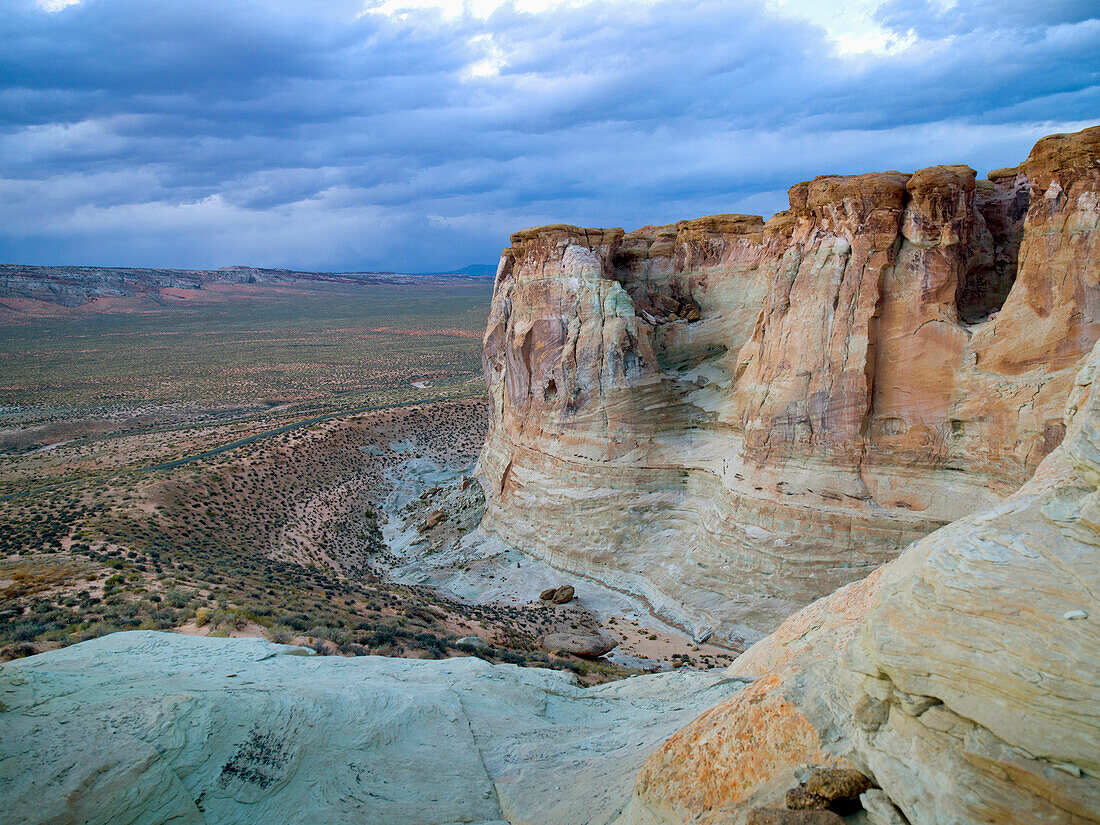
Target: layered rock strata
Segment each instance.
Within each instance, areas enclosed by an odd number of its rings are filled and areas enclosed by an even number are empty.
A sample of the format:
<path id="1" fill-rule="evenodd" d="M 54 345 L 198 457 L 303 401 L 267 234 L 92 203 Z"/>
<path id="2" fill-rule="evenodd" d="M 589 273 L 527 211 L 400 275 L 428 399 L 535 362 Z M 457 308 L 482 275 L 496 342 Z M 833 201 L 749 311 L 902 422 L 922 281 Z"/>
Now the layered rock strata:
<path id="1" fill-rule="evenodd" d="M 632 231 L 553 226 L 517 232 L 502 255 L 484 346 L 484 365 L 493 404 L 489 436 L 480 462 L 489 500 L 483 529 L 560 566 L 645 596 L 664 617 L 753 640 L 798 607 L 868 573 L 912 541 L 969 512 L 998 503 L 1024 483 L 1065 434 L 1060 409 L 1081 360 L 1100 335 L 1100 211 L 1100 127 L 1076 134 L 1043 138 L 1020 168 L 995 172 L 985 181 L 963 165 L 852 176 L 822 176 L 790 188 L 790 208 L 765 222 L 756 216 L 722 215 Z"/>
<path id="2" fill-rule="evenodd" d="M 1100 822 L 1100 481 L 1100 348 L 1098 344 L 1073 383 L 1065 409 L 1066 438 L 1019 491 L 996 505 L 937 531 L 867 578 L 807 607 L 739 658 L 726 672 L 753 682 L 700 717 L 657 750 L 638 776 L 634 801 L 624 823 L 745 823 L 756 806 L 773 807 L 809 765 L 853 765 L 882 788 L 877 803 L 895 807 L 911 825 L 954 823 L 1027 823 L 1031 825 L 1078 825 Z"/>

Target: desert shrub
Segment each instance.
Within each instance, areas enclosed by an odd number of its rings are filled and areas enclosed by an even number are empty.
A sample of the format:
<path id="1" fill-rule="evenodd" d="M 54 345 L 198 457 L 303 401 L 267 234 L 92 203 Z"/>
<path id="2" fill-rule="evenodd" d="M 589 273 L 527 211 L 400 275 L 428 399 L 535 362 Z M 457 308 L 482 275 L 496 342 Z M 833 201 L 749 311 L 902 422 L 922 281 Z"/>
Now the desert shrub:
<path id="1" fill-rule="evenodd" d="M 501 649 L 492 651 L 496 658 L 503 662 L 513 664 L 522 665 L 526 663 L 525 657 L 521 654 L 516 652 L 504 649 Z"/>
<path id="2" fill-rule="evenodd" d="M 284 624 L 276 624 L 266 632 L 267 637 L 270 641 L 281 644 L 287 644 L 291 642 L 295 635 L 295 633 L 293 629 Z"/>
<path id="3" fill-rule="evenodd" d="M 222 629 L 229 631 L 242 629 L 247 623 L 247 618 L 242 611 L 220 608 L 212 612 L 210 616 L 210 621 L 215 628 Z"/>
<path id="4" fill-rule="evenodd" d="M 435 649 L 445 652 L 446 646 L 446 642 L 430 633 L 421 633 L 414 636 L 413 640 L 416 645 L 426 650 Z"/>
<path id="5" fill-rule="evenodd" d="M 174 608 L 183 608 L 187 607 L 190 600 L 186 594 L 178 590 L 168 590 L 164 596 L 164 604 L 169 607 Z"/>
<path id="6" fill-rule="evenodd" d="M 75 634 L 75 641 L 84 641 L 100 637 L 109 633 L 116 632 L 119 628 L 107 622 L 101 621 L 96 621 Z"/>
<path id="7" fill-rule="evenodd" d="M 50 624 L 40 621 L 30 621 L 24 620 L 10 630 L 8 635 L 11 640 L 15 642 L 27 642 L 32 641 L 52 628 Z"/>
<path id="8" fill-rule="evenodd" d="M 284 617 L 283 623 L 299 632 L 303 632 L 309 627 L 310 617 L 304 614 L 298 614 Z"/>
<path id="9" fill-rule="evenodd" d="M 394 644 L 396 639 L 396 635 L 393 628 L 381 626 L 370 633 L 364 642 L 372 648 L 382 647 Z"/>

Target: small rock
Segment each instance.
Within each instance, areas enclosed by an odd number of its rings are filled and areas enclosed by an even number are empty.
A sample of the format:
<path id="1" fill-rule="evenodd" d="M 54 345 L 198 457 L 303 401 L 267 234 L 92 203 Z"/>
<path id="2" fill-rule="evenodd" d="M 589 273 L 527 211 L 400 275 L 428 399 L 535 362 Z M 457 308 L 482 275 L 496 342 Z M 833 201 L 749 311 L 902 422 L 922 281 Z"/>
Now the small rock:
<path id="1" fill-rule="evenodd" d="M 540 593 L 539 600 L 548 601 L 552 601 L 557 591 L 557 588 L 548 588 Z"/>
<path id="2" fill-rule="evenodd" d="M 844 825 L 844 819 L 834 812 L 826 810 L 785 810 L 758 808 L 749 812 L 747 825 Z"/>
<path id="3" fill-rule="evenodd" d="M 488 649 L 489 645 L 485 640 L 478 636 L 469 636 L 458 639 L 455 643 L 457 645 L 462 645 L 471 648 L 482 650 Z"/>
<path id="4" fill-rule="evenodd" d="M 906 820 L 892 803 L 886 793 L 880 789 L 872 789 L 860 794 L 860 801 L 866 813 L 871 825 L 907 825 Z"/>
<path id="5" fill-rule="evenodd" d="M 1051 766 L 1057 769 L 1061 770 L 1074 776 L 1080 778 L 1082 774 L 1080 767 L 1071 763 L 1063 762 L 1052 762 Z"/>
<path id="6" fill-rule="evenodd" d="M 1076 610 L 1071 610 L 1064 613 L 1062 618 L 1068 620 L 1073 620 L 1088 619 L 1088 614 L 1085 610 L 1075 609 Z"/>
<path id="7" fill-rule="evenodd" d="M 897 690 L 896 694 L 899 704 L 904 712 L 914 717 L 918 717 L 931 707 L 942 704 L 942 701 L 935 697 L 915 694 L 908 694 Z"/>
<path id="8" fill-rule="evenodd" d="M 829 808 L 829 800 L 823 797 L 808 791 L 804 785 L 787 790 L 785 801 L 787 808 L 791 810 L 825 810 Z"/>
<path id="9" fill-rule="evenodd" d="M 864 694 L 856 702 L 853 708 L 853 720 L 863 731 L 872 732 L 878 729 L 887 721 L 889 714 L 889 704 L 874 697 Z"/>
<path id="10" fill-rule="evenodd" d="M 569 585 L 565 585 L 558 588 L 551 600 L 556 604 L 563 604 L 567 603 L 573 599 L 575 594 L 575 590 L 573 586 Z"/>
<path id="11" fill-rule="evenodd" d="M 436 509 L 429 512 L 429 513 L 421 527 L 419 528 L 419 532 L 423 533 L 433 528 L 445 519 L 445 514 L 440 510 Z"/>
<path id="12" fill-rule="evenodd" d="M 615 648 L 618 644 L 617 640 L 612 637 L 602 634 L 552 633 L 541 638 L 541 647 L 548 652 L 562 651 L 579 656 L 592 658 L 601 656 Z"/>
<path id="13" fill-rule="evenodd" d="M 841 768 L 827 768 L 817 770 L 809 777 L 805 784 L 805 789 L 810 793 L 826 799 L 830 804 L 838 801 L 853 800 L 858 798 L 860 794 L 872 788 L 873 784 L 868 777 L 856 770 Z"/>
<path id="14" fill-rule="evenodd" d="M 712 636 L 714 631 L 713 628 L 708 627 L 701 630 L 692 637 L 695 644 L 703 644 Z"/>

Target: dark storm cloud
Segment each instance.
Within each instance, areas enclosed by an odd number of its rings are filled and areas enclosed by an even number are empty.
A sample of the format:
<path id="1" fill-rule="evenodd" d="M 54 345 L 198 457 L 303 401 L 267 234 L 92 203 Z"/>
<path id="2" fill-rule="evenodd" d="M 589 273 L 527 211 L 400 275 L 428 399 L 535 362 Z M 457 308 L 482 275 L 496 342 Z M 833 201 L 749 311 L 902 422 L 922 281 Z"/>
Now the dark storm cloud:
<path id="1" fill-rule="evenodd" d="M 782 209 L 787 186 L 815 174 L 962 162 L 984 169 L 1019 162 L 1037 136 L 1095 120 L 1100 110 L 1100 23 L 1083 3 L 1053 3 L 1036 10 L 1010 1 L 943 11 L 941 4 L 901 0 L 879 7 L 876 20 L 899 37 L 916 38 L 908 49 L 840 55 L 822 29 L 756 4 L 720 2 L 594 3 L 529 15 L 504 4 L 487 18 L 420 11 L 393 17 L 367 11 L 358 3 L 88 0 L 48 13 L 29 2 L 0 3 L 0 260 L 27 262 L 214 266 L 234 262 L 319 268 L 430 269 L 493 259 L 511 229 L 544 221 L 633 226 L 718 211 Z"/>

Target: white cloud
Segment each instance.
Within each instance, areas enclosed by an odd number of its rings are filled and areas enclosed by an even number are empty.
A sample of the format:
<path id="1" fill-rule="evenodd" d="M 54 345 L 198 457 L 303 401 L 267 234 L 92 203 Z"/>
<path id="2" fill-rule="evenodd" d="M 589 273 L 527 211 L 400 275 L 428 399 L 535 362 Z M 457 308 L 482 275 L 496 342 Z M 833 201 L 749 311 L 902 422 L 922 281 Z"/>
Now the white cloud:
<path id="1" fill-rule="evenodd" d="M 839 55 L 848 56 L 869 53 L 884 55 L 895 54 L 905 51 L 917 43 L 918 39 L 913 31 L 899 32 L 886 27 L 875 20 L 875 13 L 885 4 L 884 0 L 784 0 L 768 0 L 767 6 L 775 12 L 808 22 L 823 29 Z"/>
<path id="2" fill-rule="evenodd" d="M 493 260 L 510 230 L 543 222 L 632 227 L 728 210 L 768 214 L 785 206 L 787 186 L 811 176 L 962 162 L 983 171 L 1020 162 L 1039 135 L 1082 128 L 1100 104 L 1094 78 L 1100 46 L 1100 21 L 1052 13 L 1040 19 L 1021 0 L 1015 14 L 990 14 L 970 6 L 948 11 L 936 0 L 853 0 L 841 9 L 806 0 L 605 2 L 386 0 L 360 15 L 363 0 L 276 0 L 248 5 L 222 0 L 156 0 L 158 14 L 147 13 L 152 0 L 94 0 L 74 14 L 48 14 L 20 2 L 0 27 L 0 75 L 15 80 L 0 88 L 0 261 L 211 266 L 234 262 L 340 269 L 437 269 Z M 103 61 L 113 42 L 125 44 L 126 61 Z M 908 29 L 920 31 L 920 48 L 905 47 Z"/>
<path id="3" fill-rule="evenodd" d="M 82 0 L 38 0 L 38 6 L 42 9 L 49 12 L 58 12 L 67 7 L 78 4 Z"/>
<path id="4" fill-rule="evenodd" d="M 509 7 L 519 12 L 530 14 L 539 14 L 566 8 L 579 8 L 584 6 L 604 4 L 607 0 L 383 0 L 368 2 L 366 11 L 384 14 L 388 16 L 401 17 L 411 12 L 436 11 L 446 19 L 452 20 L 464 17 L 472 17 L 486 19 L 494 12 L 503 7 Z M 635 5 L 652 5 L 655 0 L 628 0 Z"/>

